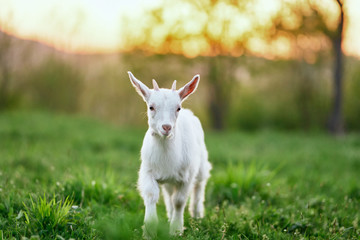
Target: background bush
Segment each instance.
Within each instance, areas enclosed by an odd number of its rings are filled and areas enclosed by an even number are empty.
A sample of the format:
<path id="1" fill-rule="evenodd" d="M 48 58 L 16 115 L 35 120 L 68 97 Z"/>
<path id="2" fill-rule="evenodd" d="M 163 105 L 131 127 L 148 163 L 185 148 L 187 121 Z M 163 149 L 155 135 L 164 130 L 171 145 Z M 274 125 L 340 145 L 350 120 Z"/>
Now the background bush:
<path id="1" fill-rule="evenodd" d="M 70 113 L 79 111 L 80 102 L 84 81 L 82 73 L 74 66 L 59 59 L 50 56 L 47 60 L 37 67 L 30 70 L 24 74 L 24 86 L 22 90 L 25 98 L 26 104 L 31 107 L 55 111 L 68 112 Z"/>
<path id="2" fill-rule="evenodd" d="M 152 88 L 151 79 L 156 79 L 161 87 L 169 87 L 176 78 L 179 88 L 191 79 L 197 73 L 201 74 L 201 83 L 196 93 L 184 103 L 184 107 L 191 107 L 206 128 L 212 127 L 214 120 L 212 101 L 214 92 L 221 86 L 221 95 L 225 129 L 255 130 L 265 128 L 308 130 L 315 129 L 325 129 L 329 117 L 332 101 L 332 59 L 321 55 L 316 62 L 311 64 L 301 60 L 268 60 L 261 58 L 246 56 L 236 58 L 223 56 L 214 58 L 200 57 L 189 59 L 179 55 L 145 55 L 139 51 L 130 54 L 95 56 L 49 55 L 34 66 L 27 66 L 14 72 L 12 89 L 17 101 L 13 102 L 12 107 L 35 108 L 66 112 L 86 114 L 121 125 L 146 126 L 145 106 L 142 100 L 135 92 L 128 79 L 127 71 L 132 71 L 136 77 Z M 360 130 L 359 111 L 360 63 L 349 56 L 346 60 L 344 95 L 345 124 L 349 130 Z M 220 76 L 220 82 L 213 82 L 213 73 Z"/>

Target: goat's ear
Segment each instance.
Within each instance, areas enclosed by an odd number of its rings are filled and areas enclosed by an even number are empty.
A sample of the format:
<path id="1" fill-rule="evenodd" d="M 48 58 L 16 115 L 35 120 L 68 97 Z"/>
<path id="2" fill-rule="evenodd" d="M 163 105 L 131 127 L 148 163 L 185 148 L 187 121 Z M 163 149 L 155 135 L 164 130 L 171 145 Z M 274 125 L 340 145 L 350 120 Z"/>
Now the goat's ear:
<path id="1" fill-rule="evenodd" d="M 195 91 L 197 87 L 200 80 L 200 75 L 195 75 L 192 80 L 183 87 L 178 90 L 179 95 L 181 100 L 183 101 L 184 100 L 191 94 Z"/>
<path id="2" fill-rule="evenodd" d="M 139 80 L 135 78 L 133 74 L 129 71 L 128 72 L 128 73 L 130 80 L 132 84 L 135 88 L 139 95 L 142 96 L 145 102 L 149 99 L 150 95 L 150 91 L 148 87 Z"/>

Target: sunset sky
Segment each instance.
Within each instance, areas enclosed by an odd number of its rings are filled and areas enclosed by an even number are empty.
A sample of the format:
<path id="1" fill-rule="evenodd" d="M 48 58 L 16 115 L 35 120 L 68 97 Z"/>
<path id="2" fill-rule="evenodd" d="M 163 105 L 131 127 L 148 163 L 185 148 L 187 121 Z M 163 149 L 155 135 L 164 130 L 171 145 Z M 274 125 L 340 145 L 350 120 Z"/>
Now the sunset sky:
<path id="1" fill-rule="evenodd" d="M 138 28 L 137 24 L 144 24 L 144 19 L 142 19 L 143 11 L 158 6 L 163 1 L 159 0 L 152 1 L 138 0 L 127 1 L 125 0 L 108 0 L 104 1 L 94 0 L 64 0 L 60 1 L 50 0 L 0 0 L 0 28 L 7 32 L 18 36 L 22 38 L 38 40 L 44 42 L 64 51 L 88 53 L 97 52 L 112 52 L 124 49 L 124 38 L 121 34 L 123 18 L 127 18 L 132 20 L 132 26 L 128 26 L 127 29 Z M 344 52 L 348 55 L 360 57 L 360 0 L 345 0 L 346 6 L 346 12 L 348 19 L 345 35 L 344 48 Z M 254 8 L 259 18 L 263 17 L 265 22 L 267 16 L 278 10 L 280 0 L 261 0 Z M 333 2 L 336 0 L 321 0 L 329 8 L 330 13 L 335 11 Z M 242 20 L 240 18 L 239 23 L 241 28 L 247 28 L 246 19 Z"/>

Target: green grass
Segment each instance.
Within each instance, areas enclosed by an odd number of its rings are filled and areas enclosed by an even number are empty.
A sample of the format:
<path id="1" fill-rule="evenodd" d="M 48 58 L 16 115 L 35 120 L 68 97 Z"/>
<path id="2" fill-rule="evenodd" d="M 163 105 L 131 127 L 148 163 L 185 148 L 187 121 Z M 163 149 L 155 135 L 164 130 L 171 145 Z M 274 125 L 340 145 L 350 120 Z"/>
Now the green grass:
<path id="1" fill-rule="evenodd" d="M 40 233 L 45 236 L 49 235 L 55 237 L 57 231 L 65 231 L 67 225 L 71 226 L 70 220 L 68 216 L 70 216 L 70 210 L 72 209 L 73 201 L 71 201 L 67 198 L 63 201 L 56 201 L 55 197 L 48 201 L 45 196 L 43 198 L 39 197 L 35 203 L 31 197 L 30 199 L 31 203 L 29 207 L 24 204 L 25 212 L 20 211 L 16 219 L 20 219 L 22 216 L 22 212 L 25 216 L 25 222 L 28 226 L 29 231 L 36 234 Z"/>
<path id="2" fill-rule="evenodd" d="M 144 207 L 136 188 L 137 172 L 140 164 L 139 153 L 145 129 L 120 128 L 85 118 L 37 112 L 6 112 L 0 114 L 0 239 L 22 238 L 61 239 L 141 239 Z M 292 133 L 269 131 L 246 133 L 234 132 L 218 133 L 206 131 L 206 140 L 213 168 L 206 195 L 206 217 L 201 220 L 191 219 L 186 211 L 185 218 L 186 229 L 181 239 L 359 239 L 360 202 L 360 135 L 355 133 L 336 139 L 322 133 Z M 164 205 L 161 199 L 158 209 L 160 223 L 158 233 L 158 239 L 169 239 Z"/>

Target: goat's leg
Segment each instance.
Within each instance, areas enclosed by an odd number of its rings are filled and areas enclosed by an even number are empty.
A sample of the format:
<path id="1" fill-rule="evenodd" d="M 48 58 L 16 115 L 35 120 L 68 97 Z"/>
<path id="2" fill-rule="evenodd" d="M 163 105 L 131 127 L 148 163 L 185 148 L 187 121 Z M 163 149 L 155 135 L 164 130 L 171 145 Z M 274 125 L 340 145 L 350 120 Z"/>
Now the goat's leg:
<path id="1" fill-rule="evenodd" d="M 193 188 L 191 196 L 190 203 L 189 207 L 190 215 L 195 218 L 202 218 L 204 215 L 204 208 L 205 192 L 205 188 L 207 180 L 204 180 L 200 181 L 196 181 Z"/>
<path id="2" fill-rule="evenodd" d="M 144 174 L 140 170 L 138 186 L 145 205 L 145 212 L 143 232 L 143 236 L 147 239 L 151 239 L 156 237 L 157 231 L 158 218 L 157 217 L 156 204 L 159 198 L 159 194 L 160 192 L 158 184 L 156 180 L 150 175 Z"/>
<path id="3" fill-rule="evenodd" d="M 166 208 L 168 220 L 171 221 L 173 213 L 174 208 L 173 206 L 172 199 L 171 199 L 174 189 L 173 185 L 165 184 L 162 187 L 163 197 L 164 195 L 164 200 Z"/>
<path id="4" fill-rule="evenodd" d="M 189 195 L 190 185 L 191 184 L 187 183 L 179 186 L 176 186 L 172 198 L 174 209 L 172 216 L 172 218 L 170 224 L 170 234 L 173 235 L 178 234 L 182 234 L 183 232 L 183 222 L 184 222 L 183 218 L 185 205 Z"/>

